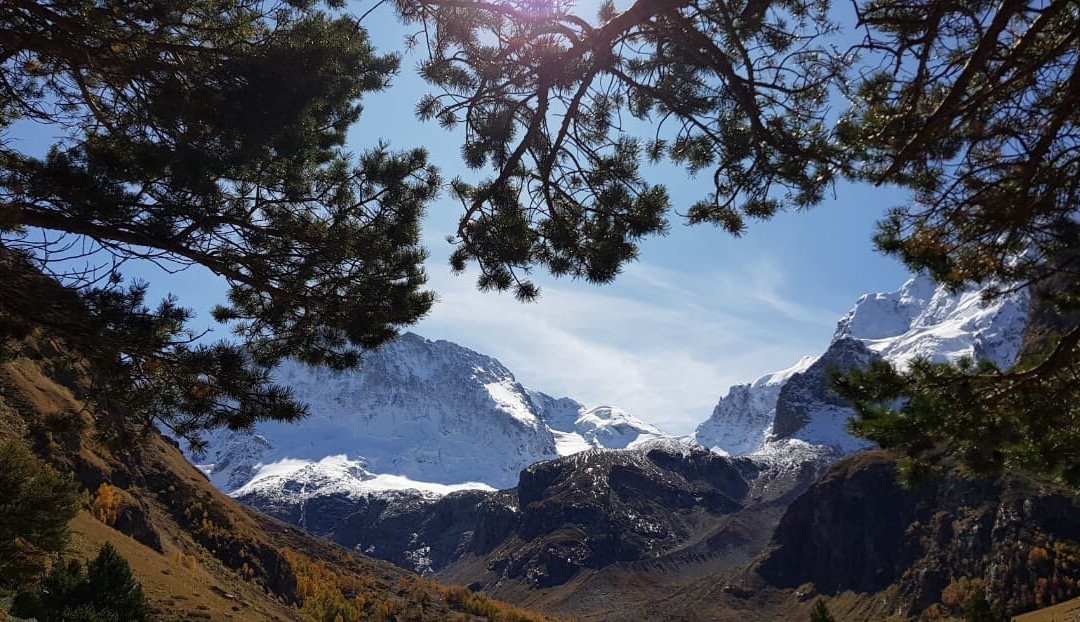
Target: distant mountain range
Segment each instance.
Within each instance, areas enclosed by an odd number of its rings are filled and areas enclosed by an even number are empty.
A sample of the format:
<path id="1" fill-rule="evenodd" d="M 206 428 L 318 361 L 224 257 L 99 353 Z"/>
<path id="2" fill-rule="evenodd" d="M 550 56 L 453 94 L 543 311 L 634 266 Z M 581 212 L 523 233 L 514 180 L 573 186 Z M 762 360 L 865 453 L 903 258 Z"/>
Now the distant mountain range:
<path id="1" fill-rule="evenodd" d="M 979 290 L 951 292 L 917 276 L 895 292 L 863 296 L 838 323 L 834 339 L 822 354 L 728 391 L 691 438 L 674 438 L 614 407 L 588 408 L 570 398 L 557 399 L 521 386 L 498 361 L 450 343 L 409 335 L 367 357 L 363 370 L 337 374 L 287 365 L 277 375 L 312 406 L 312 417 L 300 425 L 264 425 L 250 435 L 218 433 L 202 463 L 212 481 L 249 506 L 354 550 L 418 572 L 560 616 L 622 621 L 711 619 L 723 622 L 806 618 L 810 601 L 824 595 L 839 618 L 852 620 L 915 619 L 955 611 L 957 590 L 985 586 L 997 607 L 1012 614 L 1079 595 L 1080 532 L 1074 519 L 1080 500 L 1073 492 L 1015 474 L 979 480 L 952 468 L 915 486 L 898 485 L 896 457 L 846 433 L 852 411 L 829 389 L 829 372 L 883 359 L 903 367 L 919 356 L 943 362 L 971 356 L 1008 368 L 1019 353 L 1027 332 L 1039 329 L 1026 291 L 1018 291 L 984 304 Z"/>
<path id="2" fill-rule="evenodd" d="M 526 466 L 591 449 L 626 449 L 659 440 L 696 443 L 722 454 L 793 463 L 839 457 L 870 445 L 847 434 L 845 425 L 852 412 L 828 389 L 828 370 L 864 364 L 877 357 L 901 366 L 920 356 L 941 361 L 970 357 L 1008 366 L 1020 350 L 1029 301 L 1026 290 L 1016 291 L 985 305 L 977 288 L 954 293 L 919 275 L 893 293 L 864 295 L 838 323 L 833 341 L 821 356 L 805 357 L 789 368 L 730 388 L 690 438 L 675 439 L 614 405 L 589 408 L 570 398 L 556 398 L 522 386 L 500 361 L 447 341 L 432 341 L 411 333 L 366 356 L 361 370 L 338 372 L 285 363 L 275 373 L 276 381 L 291 387 L 299 399 L 309 404 L 312 416 L 300 424 L 262 423 L 251 433 L 214 432 L 205 454 L 189 456 L 220 489 L 240 498 L 272 497 L 296 502 L 329 494 L 356 497 L 387 491 L 412 490 L 429 498 L 462 489 L 494 490 L 513 486 Z"/>
<path id="3" fill-rule="evenodd" d="M 366 355 L 361 370 L 338 372 L 286 363 L 274 372 L 277 381 L 294 389 L 297 398 L 310 405 L 311 416 L 300 424 L 263 423 L 250 433 L 219 431 L 211 435 L 206 453 L 189 456 L 219 488 L 233 495 L 275 495 L 298 500 L 325 494 L 363 495 L 383 491 L 410 489 L 431 496 L 465 488 L 494 489 L 514 486 L 521 470 L 531 464 L 595 448 L 620 449 L 667 436 L 655 427 L 612 405 L 588 408 L 569 398 L 557 398 L 523 387 L 499 361 L 447 341 L 432 341 L 408 332 L 398 340 Z"/>
<path id="4" fill-rule="evenodd" d="M 1021 350 L 1030 300 L 1023 289 L 985 304 L 978 289 L 950 293 L 925 277 L 914 277 L 895 292 L 863 296 L 840 321 L 827 351 L 748 384 L 731 387 L 691 437 L 675 438 L 611 405 L 589 408 L 570 398 L 558 399 L 524 387 L 497 360 L 445 341 L 430 341 L 411 333 L 366 357 L 362 370 L 338 373 L 285 364 L 276 376 L 311 406 L 312 417 L 298 425 L 263 424 L 251 434 L 217 433 L 199 464 L 215 484 L 243 503 L 353 549 L 413 570 L 569 615 L 589 614 L 607 598 L 614 604 L 634 595 L 623 584 L 626 572 L 678 582 L 707 577 L 741 582 L 740 573 L 759 564 L 770 585 L 796 581 L 778 571 L 777 555 L 795 555 L 793 545 L 769 557 L 774 545 L 802 541 L 804 525 L 829 514 L 794 505 L 797 499 L 843 497 L 823 476 L 841 458 L 871 446 L 845 431 L 852 412 L 829 388 L 829 372 L 883 359 L 903 367 L 919 356 L 946 362 L 969 356 L 1008 367 Z M 883 495 L 893 498 L 888 462 L 872 458 L 848 465 L 844 481 L 878 477 Z M 846 515 L 829 518 L 827 529 L 844 529 L 843 522 L 860 520 Z M 894 536 L 868 528 L 866 538 L 888 539 Z M 823 582 L 835 580 L 822 569 L 813 568 Z M 747 589 L 733 583 L 728 593 L 738 595 Z M 796 506 L 806 515 L 788 516 Z"/>
<path id="5" fill-rule="evenodd" d="M 954 293 L 923 275 L 910 279 L 896 292 L 863 295 L 839 322 L 831 344 L 820 357 L 805 357 L 790 368 L 764 376 L 750 384 L 733 386 L 720 400 L 710 417 L 696 428 L 693 440 L 720 453 L 778 459 L 797 460 L 826 451 L 841 455 L 869 447 L 868 443 L 847 434 L 846 423 L 853 412 L 828 389 L 828 370 L 864 366 L 874 359 L 883 359 L 902 368 L 920 356 L 937 362 L 954 362 L 963 357 L 988 360 L 1003 368 L 1010 366 L 1020 352 L 1031 297 L 1025 288 L 1009 293 L 988 304 L 983 301 L 981 289 L 973 288 Z"/>

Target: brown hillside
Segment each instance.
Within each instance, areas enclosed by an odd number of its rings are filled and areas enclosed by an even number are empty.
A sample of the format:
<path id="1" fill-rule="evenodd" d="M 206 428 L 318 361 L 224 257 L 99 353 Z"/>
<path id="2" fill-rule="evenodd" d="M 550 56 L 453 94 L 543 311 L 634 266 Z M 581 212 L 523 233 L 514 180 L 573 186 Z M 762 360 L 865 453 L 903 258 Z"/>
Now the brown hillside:
<path id="1" fill-rule="evenodd" d="M 1014 618 L 1014 622 L 1076 622 L 1080 621 L 1080 597 L 1051 607 L 1026 614 Z"/>
<path id="2" fill-rule="evenodd" d="M 71 524 L 70 554 L 86 559 L 108 541 L 129 561 L 152 606 L 153 620 L 334 620 L 339 613 L 342 620 L 540 620 L 544 618 L 471 593 L 463 588 L 441 586 L 386 563 L 348 553 L 335 545 L 244 508 L 212 487 L 203 475 L 183 458 L 179 450 L 154 431 L 144 432 L 139 440 L 121 443 L 103 440 L 94 428 L 94 418 L 80 398 L 80 374 L 62 364 L 47 339 L 23 345 L 19 356 L 0 365 L 0 439 L 21 438 L 41 457 L 62 472 L 71 473 L 86 492 L 86 509 Z M 96 494 L 104 483 L 115 488 L 120 503 L 114 517 L 93 509 Z"/>

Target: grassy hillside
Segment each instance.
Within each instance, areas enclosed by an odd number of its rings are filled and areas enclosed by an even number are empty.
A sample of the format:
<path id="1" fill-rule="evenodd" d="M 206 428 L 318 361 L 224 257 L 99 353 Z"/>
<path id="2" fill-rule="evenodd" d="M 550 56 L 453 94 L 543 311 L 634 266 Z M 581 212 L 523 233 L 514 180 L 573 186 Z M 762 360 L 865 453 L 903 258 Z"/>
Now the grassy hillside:
<path id="1" fill-rule="evenodd" d="M 1018 616 L 1014 618 L 1014 622 L 1080 622 L 1080 598 L 1078 598 L 1043 609 Z"/>
<path id="2" fill-rule="evenodd" d="M 95 416 L 79 398 L 83 388 L 78 366 L 63 365 L 47 339 L 23 343 L 19 355 L 0 365 L 0 439 L 21 438 L 37 455 L 63 473 L 71 473 L 84 492 L 84 509 L 71 523 L 70 557 L 89 558 L 105 543 L 111 543 L 130 564 L 152 606 L 152 619 L 163 620 L 448 620 L 544 620 L 541 616 L 494 601 L 459 587 L 449 587 L 427 581 L 389 564 L 362 557 L 242 507 L 215 489 L 168 441 L 150 430 L 138 439 L 120 441 L 103 439 L 95 426 Z"/>

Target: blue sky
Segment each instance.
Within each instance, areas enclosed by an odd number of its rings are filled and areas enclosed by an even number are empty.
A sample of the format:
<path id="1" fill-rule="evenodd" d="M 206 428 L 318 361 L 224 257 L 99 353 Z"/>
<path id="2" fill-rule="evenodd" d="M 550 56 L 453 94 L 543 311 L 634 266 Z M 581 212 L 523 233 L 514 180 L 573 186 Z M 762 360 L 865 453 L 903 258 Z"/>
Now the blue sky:
<path id="1" fill-rule="evenodd" d="M 670 235 L 645 242 L 638 262 L 629 266 L 614 284 L 602 286 L 536 275 L 543 290 L 539 302 L 522 304 L 508 294 L 478 293 L 473 286 L 475 273 L 454 276 L 445 265 L 451 249 L 443 237 L 454 232 L 461 205 L 445 195 L 432 207 L 426 221 L 431 282 L 440 299 L 433 312 L 414 329 L 425 337 L 451 340 L 502 360 L 526 386 L 551 394 L 570 396 L 588 405 L 615 404 L 673 433 L 688 433 L 707 416 L 727 387 L 794 364 L 803 355 L 823 352 L 839 319 L 863 292 L 896 290 L 907 277 L 902 265 L 873 251 L 870 237 L 885 209 L 903 203 L 904 196 L 895 190 L 840 183 L 835 198 L 808 212 L 783 214 L 769 222 L 752 223 L 746 235 L 738 239 L 710 226 L 689 227 L 673 215 Z M 389 97 L 370 97 L 349 142 L 358 150 L 382 137 L 399 149 L 423 144 L 448 178 L 467 173 L 458 156 L 459 141 L 433 123 L 419 123 L 408 112 L 426 89 L 413 70 L 418 59 L 407 56 Z M 660 167 L 652 181 L 665 184 L 681 212 L 705 193 L 709 177 L 694 179 L 678 168 Z M 384 14 L 373 16 L 369 28 L 379 49 L 390 49 L 400 41 L 400 28 Z"/>
<path id="2" fill-rule="evenodd" d="M 518 303 L 510 294 L 480 293 L 474 287 L 475 273 L 453 276 L 446 265 L 451 248 L 443 239 L 454 231 L 461 204 L 444 194 L 430 209 L 423 229 L 431 257 L 429 263 L 430 285 L 439 295 L 438 305 L 412 330 L 428 338 L 450 340 L 500 359 L 527 386 L 557 396 L 570 396 L 588 405 L 618 405 L 672 433 L 688 433 L 707 416 L 727 387 L 794 364 L 802 355 L 821 353 L 831 337 L 837 320 L 862 293 L 896 290 L 907 277 L 902 265 L 873 251 L 870 239 L 874 224 L 886 209 L 903 202 L 904 195 L 894 190 L 845 183 L 837 185 L 834 197 L 809 212 L 783 214 L 769 222 L 752 223 L 744 237 L 736 238 L 709 226 L 687 227 L 673 215 L 670 235 L 643 243 L 640 261 L 628 267 L 614 285 L 598 286 L 535 274 L 543 292 L 536 303 Z M 413 106 L 426 89 L 413 70 L 418 59 L 405 56 L 400 74 L 390 92 L 365 99 L 365 112 L 350 135 L 349 148 L 358 152 L 384 138 L 396 149 L 425 146 L 446 178 L 468 174 L 459 158 L 459 140 L 433 123 L 421 123 L 412 116 Z M 222 299 L 225 286 L 203 269 L 168 276 L 145 266 L 128 269 L 128 274 L 152 281 L 152 295 L 175 294 L 205 322 L 210 308 Z M 665 184 L 681 212 L 706 191 L 707 178 L 691 179 L 680 169 L 660 167 L 651 181 Z M 371 17 L 368 26 L 379 49 L 388 50 L 399 45 L 403 32 L 386 10 Z M 51 137 L 40 129 L 20 127 L 17 134 L 29 147 L 46 145 Z"/>

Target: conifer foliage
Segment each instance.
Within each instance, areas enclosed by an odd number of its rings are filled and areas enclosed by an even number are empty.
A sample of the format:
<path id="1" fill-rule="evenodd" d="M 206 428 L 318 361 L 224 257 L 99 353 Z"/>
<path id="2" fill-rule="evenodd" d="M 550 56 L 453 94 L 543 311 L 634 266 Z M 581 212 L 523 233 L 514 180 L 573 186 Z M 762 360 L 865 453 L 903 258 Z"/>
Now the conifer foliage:
<path id="1" fill-rule="evenodd" d="M 422 150 L 397 153 L 381 145 L 354 157 L 343 150 L 346 133 L 359 116 L 361 95 L 383 89 L 398 65 L 397 56 L 376 54 L 360 24 L 334 8 L 303 0 L 123 0 L 63 2 L 14 0 L 0 4 L 0 263 L 19 277 L 2 280 L 0 320 L 9 336 L 38 326 L 69 342 L 92 360 L 100 402 L 122 403 L 145 418 L 155 417 L 196 441 L 199 430 L 220 426 L 243 428 L 260 419 L 294 420 L 304 413 L 286 391 L 269 383 L 265 368 L 284 356 L 340 368 L 356 365 L 360 349 L 380 345 L 428 311 L 434 297 L 426 291 L 418 226 L 422 211 L 438 189 L 438 178 Z M 229 282 L 228 302 L 214 311 L 217 319 L 230 324 L 241 343 L 196 344 L 186 325 L 192 314 L 170 298 L 155 306 L 146 301 L 146 283 L 124 282 L 121 270 L 128 259 L 149 260 L 171 271 L 199 265 Z M 34 125 L 57 141 L 42 153 L 11 137 L 15 123 Z M 72 290 L 65 295 L 44 284 L 20 289 L 23 263 Z"/>
<path id="2" fill-rule="evenodd" d="M 1045 306 L 1076 310 L 1080 294 L 1080 7 L 1075 0 L 858 0 L 850 6 L 825 0 L 641 0 L 601 3 L 594 18 L 563 0 L 395 0 L 397 13 L 424 46 L 420 71 L 434 91 L 416 105 L 419 117 L 463 130 L 462 160 L 483 173 L 478 181 L 455 180 L 450 187 L 463 206 L 450 263 L 457 269 L 479 267 L 478 285 L 532 299 L 539 293 L 528 274 L 535 268 L 601 283 L 614 279 L 646 238 L 667 231 L 673 211 L 739 236 L 751 221 L 820 204 L 838 179 L 894 185 L 907 189 L 910 201 L 887 214 L 875 239 L 878 248 L 949 285 L 988 284 L 990 297 L 1010 288 L 1035 286 Z M 301 418 L 304 409 L 269 381 L 265 368 L 286 355 L 339 368 L 356 364 L 360 348 L 378 346 L 429 309 L 417 223 L 440 183 L 422 151 L 394 153 L 381 146 L 352 158 L 341 147 L 362 95 L 385 88 L 398 58 L 375 54 L 357 17 L 345 16 L 340 1 L 164 0 L 62 2 L 10 0 L 0 5 L 0 132 L 18 122 L 42 123 L 63 138 L 42 155 L 0 139 L 0 329 L 12 336 L 43 325 L 92 358 L 101 400 L 162 421 L 196 443 L 201 429 Z M 844 388 L 866 421 L 856 431 L 926 462 L 951 454 L 980 468 L 1012 462 L 1075 481 L 1076 459 L 1053 457 L 1062 443 L 1031 438 L 1033 429 L 1080 429 L 1072 393 L 1080 368 L 1080 328 L 1061 326 L 1058 336 L 1012 371 L 966 366 L 853 379 Z M 172 299 L 150 307 L 144 284 L 123 282 L 119 267 L 130 257 L 157 261 L 170 270 L 198 264 L 229 281 L 229 300 L 215 315 L 235 328 L 241 344 L 196 345 L 184 328 L 191 314 Z M 930 419 L 900 407 L 943 383 L 973 395 L 929 437 L 897 442 L 900 430 Z M 697 177 L 703 190 L 695 203 L 678 207 L 648 165 L 665 161 Z M 24 274 L 23 263 L 70 287 L 62 295 Z M 1049 396 L 1037 414 L 1025 406 L 1024 395 Z M 989 411 L 973 442 L 964 431 Z M 90 318 L 73 322 L 53 300 Z"/>
<path id="3" fill-rule="evenodd" d="M 964 617 L 964 622 L 1004 622 L 1009 619 L 1007 616 L 994 612 L 984 594 L 979 593 L 972 596 L 965 608 Z"/>
<path id="4" fill-rule="evenodd" d="M 835 618 L 830 613 L 823 599 L 818 598 L 815 601 L 811 611 L 810 622 L 835 622 Z"/>
<path id="5" fill-rule="evenodd" d="M 78 489 L 73 480 L 62 476 L 31 453 L 21 441 L 7 440 L 0 444 L 0 500 L 0 587 L 17 588 L 39 575 L 48 559 L 62 553 L 68 541 L 68 523 L 79 511 Z"/>
<path id="6" fill-rule="evenodd" d="M 41 622 L 140 622 L 146 619 L 148 604 L 140 586 L 133 577 L 129 565 L 110 544 L 105 544 L 85 568 L 77 559 L 57 565 L 34 590 L 18 594 L 11 612 L 21 617 L 35 618 Z"/>
<path id="7" fill-rule="evenodd" d="M 693 206 L 676 206 L 692 222 L 710 222 L 738 235 L 750 219 L 767 219 L 781 209 L 809 208 L 821 202 L 833 181 L 842 177 L 909 187 L 912 203 L 889 214 L 877 240 L 882 249 L 950 284 L 988 278 L 1029 279 L 1063 247 L 1075 247 L 1075 211 L 1080 203 L 1080 111 L 1080 62 L 1077 55 L 1078 10 L 1075 2 L 1022 2 L 862 0 L 849 7 L 823 0 L 638 0 L 621 9 L 606 1 L 594 18 L 561 1 L 400 0 L 400 12 L 429 38 L 424 75 L 438 90 L 419 104 L 418 113 L 445 126 L 466 125 L 465 161 L 476 167 L 491 165 L 497 174 L 486 183 L 456 186 L 466 208 L 458 233 L 459 261 L 477 260 L 483 285 L 507 287 L 518 283 L 506 274 L 539 262 L 555 271 L 608 281 L 635 253 L 635 240 L 664 230 L 669 203 L 664 187 L 647 182 L 641 165 L 665 159 L 699 175 L 705 196 Z"/>
<path id="8" fill-rule="evenodd" d="M 465 129 L 464 160 L 492 172 L 485 182 L 453 185 L 465 209 L 455 237 L 454 267 L 479 266 L 481 288 L 513 289 L 524 299 L 537 295 L 527 275 L 533 266 L 598 282 L 610 281 L 637 253 L 640 239 L 666 231 L 672 211 L 739 235 L 749 221 L 818 205 L 838 179 L 899 186 L 909 192 L 909 201 L 887 213 L 874 240 L 879 249 L 955 288 L 980 283 L 991 298 L 1013 288 L 1034 287 L 1043 306 L 1074 311 L 1080 298 L 1080 7 L 1076 1 L 904 0 L 641 0 L 602 4 L 595 18 L 561 0 L 398 0 L 399 11 L 428 44 L 423 73 L 436 90 L 417 107 L 421 117 Z M 855 431 L 928 464 L 950 454 L 980 469 L 1011 462 L 1078 483 L 1074 436 L 1080 428 L 1075 389 L 1080 371 L 1080 329 L 1066 325 L 1016 372 L 967 366 L 852 378 L 843 388 L 865 419 Z M 698 176 L 703 196 L 693 205 L 673 206 L 664 187 L 646 173 L 646 164 L 665 160 Z M 954 399 L 933 417 L 901 406 L 926 407 L 921 395 L 943 387 Z M 926 433 L 901 439 L 921 423 Z M 1037 430 L 1068 430 L 1063 437 Z"/>

